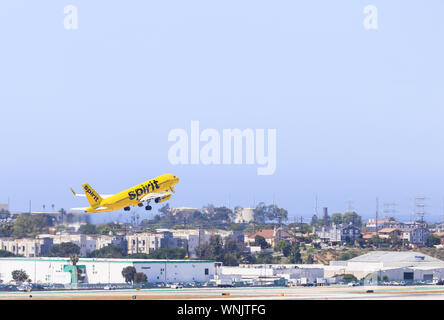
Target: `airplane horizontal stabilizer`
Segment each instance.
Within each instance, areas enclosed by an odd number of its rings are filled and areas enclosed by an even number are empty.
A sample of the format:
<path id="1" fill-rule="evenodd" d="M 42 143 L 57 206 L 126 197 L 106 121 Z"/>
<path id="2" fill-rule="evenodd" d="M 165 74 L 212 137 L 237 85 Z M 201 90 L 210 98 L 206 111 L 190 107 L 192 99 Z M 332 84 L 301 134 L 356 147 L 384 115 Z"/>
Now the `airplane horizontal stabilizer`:
<path id="1" fill-rule="evenodd" d="M 71 187 L 70 189 L 71 191 L 75 196 L 80 197 L 86 197 L 86 195 L 84 194 L 79 194 L 75 192 Z"/>

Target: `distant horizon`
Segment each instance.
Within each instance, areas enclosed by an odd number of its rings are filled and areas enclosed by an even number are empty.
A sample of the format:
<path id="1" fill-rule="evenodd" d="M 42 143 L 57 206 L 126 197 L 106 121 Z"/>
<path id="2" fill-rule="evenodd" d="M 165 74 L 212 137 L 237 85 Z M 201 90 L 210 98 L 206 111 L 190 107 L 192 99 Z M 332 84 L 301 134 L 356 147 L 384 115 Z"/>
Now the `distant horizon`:
<path id="1" fill-rule="evenodd" d="M 3 34 L 2 69 L 0 76 L 0 107 L 1 111 L 0 204 L 9 200 L 14 210 L 29 210 L 28 200 L 37 211 L 45 204 L 68 209 L 87 206 L 86 200 L 74 197 L 69 188 L 79 191 L 86 182 L 99 193 L 113 194 L 168 172 L 181 178 L 170 201 L 171 207 L 209 204 L 248 207 L 258 202 L 275 203 L 288 210 L 290 216 L 309 218 L 313 215 L 317 195 L 319 210 L 326 205 L 331 213 L 343 212 L 350 204 L 365 220 L 375 215 L 375 199 L 379 196 L 381 216 L 384 202 L 397 202 L 398 219 L 410 220 L 414 196 L 427 195 L 426 219 L 440 221 L 444 218 L 442 185 L 444 180 L 444 107 L 444 44 L 440 40 L 444 31 L 444 1 L 406 5 L 400 1 L 378 1 L 369 8 L 367 3 L 359 1 L 254 1 L 140 1 L 128 3 L 97 0 L 70 4 L 76 19 L 65 12 L 66 4 L 55 1 L 38 2 L 4 1 L 0 3 L 0 29 L 10 31 Z M 223 133 L 227 130 L 240 132 L 245 136 L 240 143 L 224 148 Z M 127 213 L 117 212 L 94 220 L 127 219 Z M 142 218 L 153 214 L 136 209 Z M 177 144 L 184 146 L 175 152 Z"/>
<path id="2" fill-rule="evenodd" d="M 32 213 L 38 213 L 47 214 L 59 212 L 62 208 L 68 213 L 73 213 L 76 215 L 88 215 L 91 219 L 91 223 L 95 224 L 110 223 L 115 221 L 122 222 L 128 222 L 133 215 L 139 215 L 139 221 L 146 219 L 151 219 L 156 215 L 161 213 L 157 210 L 163 206 L 158 207 L 154 207 L 152 211 L 147 211 L 143 208 L 132 208 L 130 212 L 126 212 L 122 210 L 114 212 L 104 213 L 82 213 L 61 207 L 53 211 L 45 210 L 47 211 L 31 209 Z M 412 219 L 413 214 L 410 214 L 408 219 L 398 217 L 407 217 L 407 215 L 398 215 L 384 217 L 380 211 L 378 218 L 379 221 L 393 217 L 399 222 L 414 222 L 418 220 Z M 288 214 L 288 219 L 283 222 L 287 223 L 300 222 L 301 215 L 292 215 Z M 355 212 L 361 217 L 363 222 L 366 222 L 370 220 L 374 220 L 377 216 L 365 216 L 356 211 L 355 209 L 350 212 Z M 427 219 L 429 215 L 426 213 L 424 216 L 424 221 L 429 224 L 442 223 L 444 219 L 436 220 Z M 314 213 L 309 216 L 308 215 L 302 216 L 303 220 L 303 223 L 310 223 Z M 343 214 L 350 211 L 330 211 L 328 208 L 328 213 L 330 217 L 335 213 L 339 213 Z M 29 210 L 10 210 L 11 213 L 29 213 Z M 322 218 L 322 208 L 319 209 L 318 218 Z M 191 207 L 189 208 L 201 209 L 206 205 L 199 207 Z M 225 206 L 233 211 L 236 206 L 230 207 Z M 218 207 L 225 207 L 222 205 L 212 204 Z M 170 205 L 170 208 L 180 208 L 180 206 L 174 207 Z M 245 208 L 253 208 L 251 207 L 242 207 Z M 266 205 L 270 205 L 267 202 Z M 5 203 L 0 203 L 1 204 L 7 204 Z"/>

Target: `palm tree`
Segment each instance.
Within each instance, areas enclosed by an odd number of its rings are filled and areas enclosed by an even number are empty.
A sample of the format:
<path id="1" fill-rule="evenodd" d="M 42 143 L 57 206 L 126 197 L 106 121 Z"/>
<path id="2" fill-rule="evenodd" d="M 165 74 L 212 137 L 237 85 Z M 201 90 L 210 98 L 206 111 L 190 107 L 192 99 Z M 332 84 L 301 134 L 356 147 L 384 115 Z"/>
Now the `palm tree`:
<path id="1" fill-rule="evenodd" d="M 76 265 L 79 260 L 79 258 L 76 254 L 72 254 L 71 256 L 70 254 L 70 260 L 74 268 L 73 273 L 74 271 L 74 283 L 76 284 L 78 283 L 79 271 Z"/>
<path id="2" fill-rule="evenodd" d="M 73 266 L 77 266 L 76 265 L 79 260 L 78 256 L 76 254 L 72 254 L 71 256 L 70 254 L 70 260 L 73 265 Z"/>

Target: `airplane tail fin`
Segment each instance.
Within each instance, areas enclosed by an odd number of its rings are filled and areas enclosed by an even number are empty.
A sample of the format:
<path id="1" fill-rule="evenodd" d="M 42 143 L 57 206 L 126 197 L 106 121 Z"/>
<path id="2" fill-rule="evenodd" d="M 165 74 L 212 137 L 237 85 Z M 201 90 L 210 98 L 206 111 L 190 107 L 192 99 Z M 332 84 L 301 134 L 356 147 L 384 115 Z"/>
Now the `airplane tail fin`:
<path id="1" fill-rule="evenodd" d="M 85 194 L 91 206 L 91 207 L 95 207 L 99 206 L 103 199 L 102 198 L 91 186 L 87 184 L 83 184 L 83 188 L 85 192 Z"/>

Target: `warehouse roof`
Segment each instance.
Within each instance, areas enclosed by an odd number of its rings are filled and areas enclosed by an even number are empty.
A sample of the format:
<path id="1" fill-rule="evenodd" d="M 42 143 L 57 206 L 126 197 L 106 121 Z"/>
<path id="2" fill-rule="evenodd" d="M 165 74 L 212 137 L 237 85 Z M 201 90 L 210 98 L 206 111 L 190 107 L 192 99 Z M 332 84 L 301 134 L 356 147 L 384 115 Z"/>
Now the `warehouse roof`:
<path id="1" fill-rule="evenodd" d="M 216 262 L 212 260 L 181 260 L 159 259 L 123 259 L 101 258 L 83 258 L 79 257 L 79 263 L 84 262 L 111 263 L 212 263 Z M 59 261 L 70 262 L 70 258 L 64 257 L 36 257 L 32 258 L 12 257 L 6 257 L 4 258 L 0 258 L 0 262 L 5 261 L 44 261 L 48 262 L 55 261 Z"/>
<path id="2" fill-rule="evenodd" d="M 383 251 L 374 251 L 348 260 L 348 262 L 380 262 L 385 263 L 389 262 L 412 263 L 423 263 L 421 262 L 430 263 L 440 263 L 444 264 L 444 261 L 440 260 L 419 252 L 405 252 Z"/>

